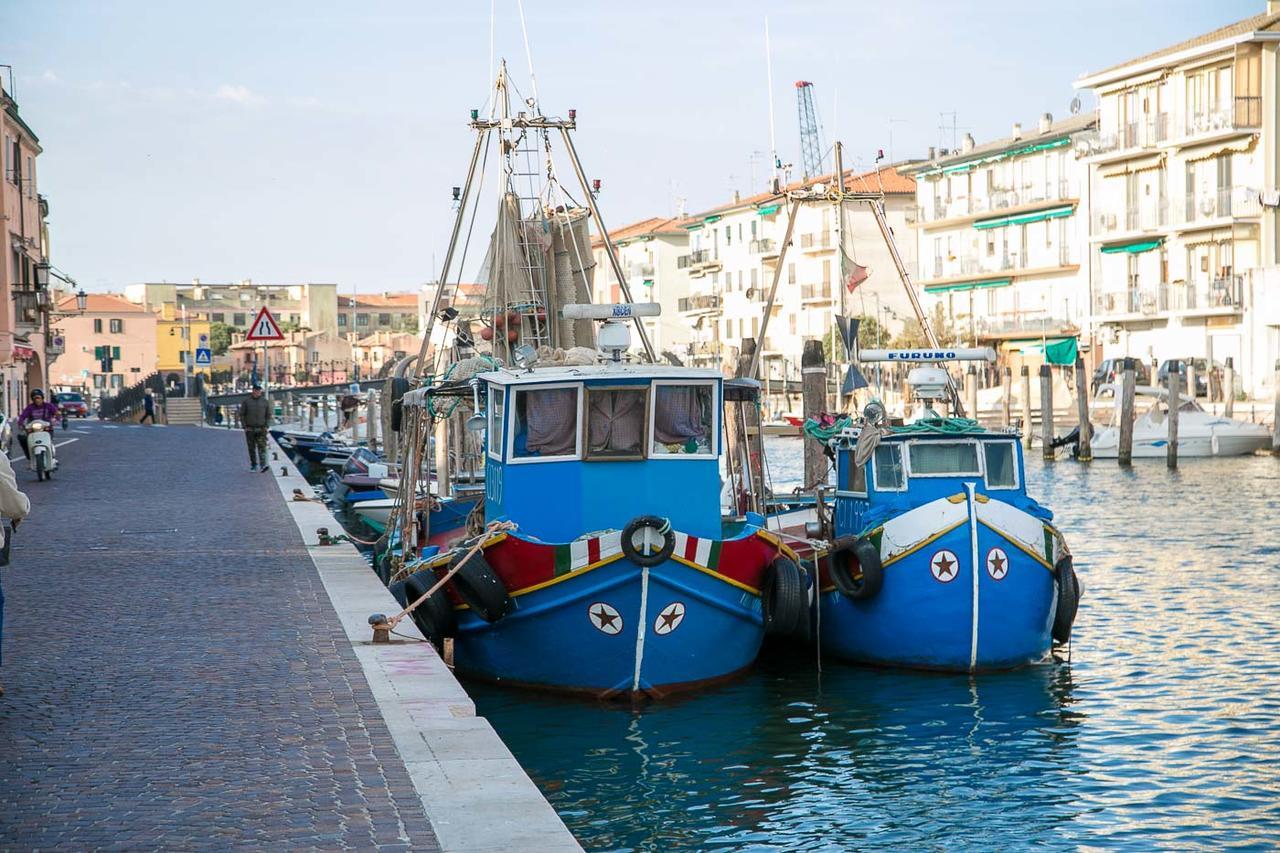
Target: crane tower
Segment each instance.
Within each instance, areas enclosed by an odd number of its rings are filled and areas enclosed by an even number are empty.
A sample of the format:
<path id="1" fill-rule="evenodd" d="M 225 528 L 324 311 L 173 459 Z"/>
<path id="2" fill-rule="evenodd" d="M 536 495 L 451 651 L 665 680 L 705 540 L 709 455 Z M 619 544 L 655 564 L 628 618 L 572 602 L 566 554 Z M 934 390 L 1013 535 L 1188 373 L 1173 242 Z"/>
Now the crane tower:
<path id="1" fill-rule="evenodd" d="M 813 83 L 801 80 L 796 82 L 802 170 L 804 179 L 816 177 L 824 172 L 823 163 L 823 154 L 816 108 L 813 99 Z"/>

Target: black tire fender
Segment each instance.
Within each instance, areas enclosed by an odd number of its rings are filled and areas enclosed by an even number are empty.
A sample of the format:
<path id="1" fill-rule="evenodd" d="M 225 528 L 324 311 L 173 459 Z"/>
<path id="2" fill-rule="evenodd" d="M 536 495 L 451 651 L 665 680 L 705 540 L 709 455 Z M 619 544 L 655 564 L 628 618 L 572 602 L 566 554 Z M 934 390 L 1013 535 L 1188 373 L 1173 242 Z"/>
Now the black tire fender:
<path id="1" fill-rule="evenodd" d="M 808 605 L 807 586 L 800 568 L 789 558 L 780 556 L 767 568 L 761 592 L 765 634 L 777 636 L 787 636 L 799 634 L 808 617 Z"/>
<path id="2" fill-rule="evenodd" d="M 1080 584 L 1074 570 L 1072 557 L 1068 554 L 1062 557 L 1055 566 L 1054 575 L 1058 590 L 1057 604 L 1055 610 L 1052 631 L 1052 639 L 1059 643 L 1065 643 L 1070 639 L 1072 628 L 1078 609 L 1081 592 Z"/>
<path id="3" fill-rule="evenodd" d="M 391 392 L 391 401 L 394 403 L 400 401 L 403 396 L 411 389 L 411 381 L 404 377 L 393 377 L 389 379 Z"/>
<path id="4" fill-rule="evenodd" d="M 869 600 L 878 594 L 883 585 L 884 573 L 878 548 L 867 538 L 845 537 L 834 542 L 828 557 L 829 574 L 841 593 L 852 600 Z"/>
<path id="5" fill-rule="evenodd" d="M 409 602 L 406 591 L 406 582 L 402 580 L 393 583 L 388 586 L 388 590 L 395 599 L 401 608 L 406 607 Z"/>
<path id="6" fill-rule="evenodd" d="M 456 614 L 452 603 L 443 589 L 439 589 L 410 613 L 415 624 L 426 639 L 438 646 L 445 637 L 455 636 L 457 628 Z M 434 585 L 437 579 L 430 570 L 422 570 L 411 575 L 403 581 L 406 600 L 403 606 L 407 606 L 418 599 Z"/>
<path id="7" fill-rule="evenodd" d="M 675 546 L 675 535 L 668 520 L 659 516 L 645 515 L 634 519 L 625 526 L 621 534 L 621 549 L 625 557 L 636 565 L 646 568 L 656 566 L 670 558 Z M 663 537 L 662 547 L 656 551 L 641 553 L 632 539 L 643 528 L 650 528 Z"/>
<path id="8" fill-rule="evenodd" d="M 484 558 L 483 553 L 475 553 L 464 561 L 450 580 L 460 598 L 481 618 L 490 623 L 495 622 L 508 614 L 512 610 L 513 601 L 503 583 Z M 465 555 L 458 555 L 450 564 L 450 569 L 457 567 Z"/>

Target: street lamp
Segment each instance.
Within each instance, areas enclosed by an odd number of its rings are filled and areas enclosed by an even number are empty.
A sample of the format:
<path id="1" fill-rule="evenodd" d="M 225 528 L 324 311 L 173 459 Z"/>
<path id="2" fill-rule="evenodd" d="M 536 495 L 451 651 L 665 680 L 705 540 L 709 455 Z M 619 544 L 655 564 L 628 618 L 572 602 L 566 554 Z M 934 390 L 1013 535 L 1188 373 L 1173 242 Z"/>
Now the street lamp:
<path id="1" fill-rule="evenodd" d="M 83 314 L 86 310 L 87 306 L 87 293 L 81 288 L 76 294 L 76 301 L 79 314 Z"/>

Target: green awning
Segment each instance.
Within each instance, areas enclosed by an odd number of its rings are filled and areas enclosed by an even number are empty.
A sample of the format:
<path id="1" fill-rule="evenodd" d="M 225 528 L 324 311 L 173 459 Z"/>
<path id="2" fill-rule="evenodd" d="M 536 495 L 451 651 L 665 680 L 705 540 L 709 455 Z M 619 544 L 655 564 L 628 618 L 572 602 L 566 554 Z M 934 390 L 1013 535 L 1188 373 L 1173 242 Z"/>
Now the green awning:
<path id="1" fill-rule="evenodd" d="M 758 209 L 757 215 L 762 216 L 770 215 L 776 213 L 780 208 L 781 204 L 771 204 Z"/>
<path id="2" fill-rule="evenodd" d="M 646 287 L 654 287 L 654 279 L 644 279 L 641 284 Z"/>
<path id="3" fill-rule="evenodd" d="M 937 293 L 949 291 L 960 291 L 991 287 L 1005 286 L 1011 284 L 1012 278 L 1006 277 L 1004 278 L 966 282 L 934 286 L 926 286 L 925 290 L 929 293 Z"/>
<path id="4" fill-rule="evenodd" d="M 1160 247 L 1164 241 L 1164 237 L 1102 247 L 1101 252 L 1105 254 L 1125 253 L 1132 254 L 1144 253 Z"/>
<path id="5" fill-rule="evenodd" d="M 974 229 L 982 230 L 1011 225 L 1019 225 L 1071 216 L 1074 211 L 1073 205 L 1066 205 L 1043 210 L 1026 213 L 980 220 L 974 223 Z"/>
<path id="6" fill-rule="evenodd" d="M 694 231 L 703 229 L 703 224 L 699 222 L 694 224 L 688 225 L 685 226 L 687 231 Z"/>
<path id="7" fill-rule="evenodd" d="M 1027 154 L 1069 146 L 1071 142 L 1069 135 L 1048 141 L 1036 143 L 993 153 L 985 156 L 981 156 L 964 162 L 923 171 L 919 173 L 920 177 L 938 174 L 946 175 L 962 173 L 990 163 Z"/>
<path id="8" fill-rule="evenodd" d="M 704 223 L 709 224 L 717 222 L 722 218 L 721 215 L 711 215 L 704 218 Z"/>
<path id="9" fill-rule="evenodd" d="M 1025 355 L 1044 355 L 1044 359 L 1047 363 L 1058 365 L 1074 365 L 1078 356 L 1078 342 L 1075 337 L 1050 339 L 1041 344 L 1022 345 L 1019 350 Z"/>

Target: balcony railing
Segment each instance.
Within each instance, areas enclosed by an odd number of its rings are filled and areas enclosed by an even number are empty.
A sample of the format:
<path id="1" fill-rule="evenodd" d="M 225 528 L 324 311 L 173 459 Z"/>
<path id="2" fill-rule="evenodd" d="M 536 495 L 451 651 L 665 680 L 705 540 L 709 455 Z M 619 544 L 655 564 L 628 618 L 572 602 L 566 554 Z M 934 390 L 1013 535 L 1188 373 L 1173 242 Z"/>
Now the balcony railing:
<path id="1" fill-rule="evenodd" d="M 830 300 L 830 282 L 820 284 L 810 283 L 801 285 L 801 299 L 805 301 L 816 300 Z"/>
<path id="2" fill-rule="evenodd" d="M 711 262 L 714 258 L 712 250 L 706 249 L 691 251 L 689 254 L 678 256 L 677 261 L 677 268 L 683 269 L 701 265 Z"/>
<path id="3" fill-rule="evenodd" d="M 976 331 L 988 335 L 999 335 L 1025 333 L 1042 334 L 1040 333 L 1054 334 L 1074 326 L 1068 318 L 1052 316 L 1043 312 L 1011 312 L 987 316 L 975 317 L 974 324 Z"/>
<path id="4" fill-rule="evenodd" d="M 800 245 L 801 249 L 822 249 L 831 248 L 833 245 L 832 233 L 829 231 L 816 232 L 803 234 L 800 237 Z"/>
<path id="5" fill-rule="evenodd" d="M 1233 110 L 1229 109 L 1209 110 L 1188 114 L 1185 129 L 1185 136 L 1190 137 L 1215 133 L 1220 131 L 1237 129 L 1237 127 L 1252 127 L 1258 125 L 1237 125 L 1234 120 Z M 1246 119 L 1249 111 L 1246 107 Z M 1260 104 L 1258 112 L 1260 120 Z"/>
<path id="6" fill-rule="evenodd" d="M 917 207 L 917 221 L 927 222 L 980 215 L 1031 204 L 1075 198 L 1076 192 L 1072 182 L 1064 178 L 1056 180 L 1025 184 L 1019 188 L 995 187 L 988 193 L 981 195 L 955 197 L 949 200 L 935 199 L 931 202 Z"/>
<path id="7" fill-rule="evenodd" d="M 1240 218 L 1255 217 L 1261 215 L 1261 202 L 1258 190 L 1245 187 L 1226 187 L 1196 195 L 1186 197 L 1180 211 L 1182 218 L 1179 224 L 1190 224 L 1200 221 L 1233 217 Z"/>
<path id="8" fill-rule="evenodd" d="M 1097 235 L 1153 230 L 1165 227 L 1169 224 L 1170 203 L 1165 199 L 1139 208 L 1115 212 L 1095 211 L 1092 218 L 1092 234 Z"/>
<path id="9" fill-rule="evenodd" d="M 770 238 L 751 239 L 749 246 L 750 253 L 764 255 L 776 253 L 776 241 Z"/>
<path id="10" fill-rule="evenodd" d="M 720 296 L 716 294 L 701 294 L 688 297 L 683 297 L 678 300 L 678 310 L 681 312 L 704 311 L 717 310 L 720 305 Z"/>
<path id="11" fill-rule="evenodd" d="M 1161 285 L 1160 310 L 1183 311 L 1211 310 L 1220 308 L 1239 309 L 1243 304 L 1243 276 L 1233 275 L 1218 278 Z"/>
<path id="12" fill-rule="evenodd" d="M 1094 315 L 1156 314 L 1160 310 L 1159 305 L 1160 301 L 1159 288 L 1143 288 L 1139 287 L 1121 291 L 1096 293 L 1094 299 Z"/>
<path id="13" fill-rule="evenodd" d="M 642 277 L 651 278 L 654 274 L 654 265 L 651 263 L 634 263 L 628 265 L 628 272 L 630 277 Z"/>

